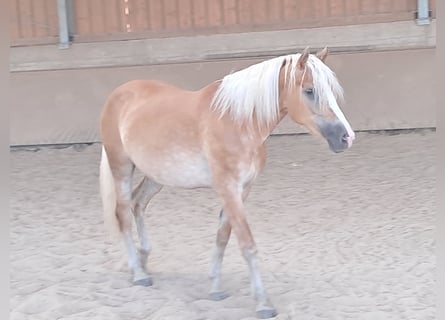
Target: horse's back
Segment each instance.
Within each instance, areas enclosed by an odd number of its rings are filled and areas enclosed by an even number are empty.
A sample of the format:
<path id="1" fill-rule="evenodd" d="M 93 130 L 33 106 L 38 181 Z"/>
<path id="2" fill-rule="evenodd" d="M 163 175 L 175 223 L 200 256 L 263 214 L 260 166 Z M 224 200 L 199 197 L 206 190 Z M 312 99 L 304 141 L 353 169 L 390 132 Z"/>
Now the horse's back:
<path id="1" fill-rule="evenodd" d="M 130 121 L 129 116 L 133 115 L 133 118 L 137 118 L 148 112 L 159 112 L 160 107 L 164 105 L 169 96 L 177 96 L 186 94 L 189 92 L 166 82 L 155 80 L 132 80 L 122 84 L 113 90 L 106 100 L 102 110 L 100 123 L 102 135 L 107 135 L 106 130 L 117 129 L 123 121 Z"/>
<path id="2" fill-rule="evenodd" d="M 169 83 L 156 80 L 131 80 L 115 88 L 107 99 L 104 109 L 115 106 L 116 107 L 123 108 L 123 104 L 127 107 L 134 106 L 134 101 L 141 100 L 153 99 L 159 95 L 164 94 L 169 92 L 175 94 L 188 92 L 188 91 Z"/>

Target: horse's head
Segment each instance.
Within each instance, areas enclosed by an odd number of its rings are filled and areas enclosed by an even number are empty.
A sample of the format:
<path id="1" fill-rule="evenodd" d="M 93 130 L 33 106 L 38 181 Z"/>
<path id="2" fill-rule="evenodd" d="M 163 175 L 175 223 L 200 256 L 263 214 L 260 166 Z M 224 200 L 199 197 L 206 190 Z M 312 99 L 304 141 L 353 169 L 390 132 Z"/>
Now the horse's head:
<path id="1" fill-rule="evenodd" d="M 308 47 L 300 55 L 286 60 L 284 67 L 284 72 L 285 82 L 288 83 L 288 89 L 283 102 L 288 114 L 293 121 L 304 126 L 313 134 L 321 136 L 327 141 L 330 148 L 333 152 L 340 152 L 350 147 L 355 137 L 355 135 L 339 106 L 339 101 L 342 99 L 343 93 L 342 89 L 334 73 L 324 62 L 328 53 L 327 48 L 323 49 L 315 55 L 309 53 Z"/>

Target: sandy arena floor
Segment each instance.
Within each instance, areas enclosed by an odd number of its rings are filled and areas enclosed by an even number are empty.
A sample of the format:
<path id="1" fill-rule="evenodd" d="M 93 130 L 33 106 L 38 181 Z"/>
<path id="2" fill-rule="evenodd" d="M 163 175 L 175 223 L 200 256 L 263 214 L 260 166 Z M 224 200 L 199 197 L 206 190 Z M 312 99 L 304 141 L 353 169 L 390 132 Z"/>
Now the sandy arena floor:
<path id="1" fill-rule="evenodd" d="M 248 200 L 249 221 L 259 248 L 260 264 L 266 288 L 279 313 L 276 319 L 321 320 L 424 320 L 435 319 L 435 241 L 435 133 L 427 131 L 396 135 L 359 134 L 355 145 L 346 153 L 335 155 L 330 153 L 325 144 L 310 136 L 282 136 L 269 139 L 269 156 L 266 170 L 258 180 Z M 44 149 L 35 152 L 22 150 L 11 152 L 12 165 L 11 230 L 10 236 L 11 254 L 11 319 L 53 320 L 64 319 L 144 320 L 148 319 L 223 320 L 254 319 L 254 303 L 251 297 L 247 269 L 232 235 L 223 265 L 223 285 L 231 297 L 217 303 L 206 298 L 209 289 L 208 270 L 217 226 L 219 205 L 211 190 L 183 190 L 166 188 L 154 198 L 146 214 L 146 221 L 153 249 L 147 266 L 153 275 L 154 287 L 132 287 L 122 245 L 108 237 L 103 226 L 98 186 L 99 144 L 84 148 Z"/>

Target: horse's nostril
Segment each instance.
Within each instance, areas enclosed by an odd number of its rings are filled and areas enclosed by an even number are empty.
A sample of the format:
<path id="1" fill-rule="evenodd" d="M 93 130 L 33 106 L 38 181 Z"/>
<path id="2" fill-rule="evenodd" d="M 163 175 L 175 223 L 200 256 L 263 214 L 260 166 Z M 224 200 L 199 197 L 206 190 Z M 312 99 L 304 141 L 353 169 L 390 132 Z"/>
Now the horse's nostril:
<path id="1" fill-rule="evenodd" d="M 347 133 L 343 135 L 342 138 L 342 142 L 348 142 L 349 138 L 349 136 Z"/>

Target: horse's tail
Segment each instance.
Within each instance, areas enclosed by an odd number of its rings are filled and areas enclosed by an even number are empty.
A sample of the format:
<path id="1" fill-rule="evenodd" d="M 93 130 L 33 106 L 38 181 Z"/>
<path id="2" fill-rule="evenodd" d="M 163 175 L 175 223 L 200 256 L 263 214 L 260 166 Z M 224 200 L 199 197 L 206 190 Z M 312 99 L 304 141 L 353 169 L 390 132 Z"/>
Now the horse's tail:
<path id="1" fill-rule="evenodd" d="M 100 166 L 100 189 L 102 201 L 103 208 L 104 222 L 106 229 L 114 236 L 120 231 L 119 227 L 119 223 L 116 214 L 116 199 L 115 184 L 111 169 L 109 165 L 108 157 L 104 146 L 102 146 L 102 152 Z"/>

